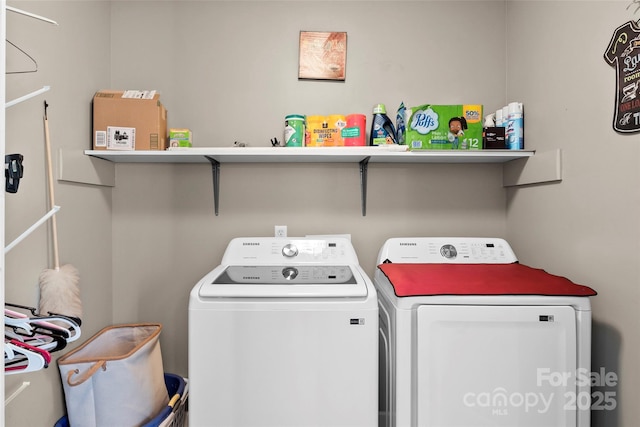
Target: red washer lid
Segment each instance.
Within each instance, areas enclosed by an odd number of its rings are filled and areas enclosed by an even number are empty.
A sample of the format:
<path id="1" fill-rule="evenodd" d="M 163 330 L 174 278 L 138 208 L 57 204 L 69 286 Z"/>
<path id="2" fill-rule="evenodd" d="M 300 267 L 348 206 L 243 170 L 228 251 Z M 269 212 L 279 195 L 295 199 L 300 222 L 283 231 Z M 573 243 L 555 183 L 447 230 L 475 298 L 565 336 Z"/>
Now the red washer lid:
<path id="1" fill-rule="evenodd" d="M 592 296 L 598 293 L 586 286 L 576 284 L 563 277 L 553 275 L 542 270 L 529 267 L 518 263 L 508 264 L 420 264 L 388 263 L 377 266 L 390 281 L 397 296 L 471 295 L 534 295 L 557 296 Z"/>

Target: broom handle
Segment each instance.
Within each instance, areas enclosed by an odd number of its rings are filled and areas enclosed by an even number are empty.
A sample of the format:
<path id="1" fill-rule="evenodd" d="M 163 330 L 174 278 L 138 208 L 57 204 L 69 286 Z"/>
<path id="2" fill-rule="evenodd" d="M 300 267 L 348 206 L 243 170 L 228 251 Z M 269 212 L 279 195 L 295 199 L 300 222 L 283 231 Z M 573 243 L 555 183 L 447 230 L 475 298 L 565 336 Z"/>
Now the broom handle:
<path id="1" fill-rule="evenodd" d="M 50 138 L 47 114 L 47 104 L 45 100 L 45 113 L 44 117 L 45 133 L 45 150 L 47 166 L 47 171 L 49 194 L 49 201 L 51 210 L 55 205 L 54 188 L 52 167 Z M 59 259 L 58 248 L 57 227 L 56 216 L 55 214 L 51 217 L 52 225 L 52 234 L 54 257 L 54 267 L 57 271 L 59 268 Z"/>

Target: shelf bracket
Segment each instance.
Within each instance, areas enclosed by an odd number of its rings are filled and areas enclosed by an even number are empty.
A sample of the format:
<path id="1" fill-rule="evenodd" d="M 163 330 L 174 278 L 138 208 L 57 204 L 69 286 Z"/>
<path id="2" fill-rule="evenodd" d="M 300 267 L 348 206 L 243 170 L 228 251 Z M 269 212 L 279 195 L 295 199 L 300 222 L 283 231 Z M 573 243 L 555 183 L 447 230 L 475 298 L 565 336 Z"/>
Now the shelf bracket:
<path id="1" fill-rule="evenodd" d="M 562 149 L 557 149 L 550 151 L 537 153 L 532 157 L 522 159 L 518 159 L 505 163 L 503 167 L 503 187 L 516 187 L 530 185 L 562 182 Z"/>
<path id="2" fill-rule="evenodd" d="M 215 216 L 219 216 L 219 191 L 220 169 L 220 162 L 214 158 L 209 156 L 205 156 L 210 163 L 212 168 L 213 186 L 214 208 Z"/>
<path id="3" fill-rule="evenodd" d="M 366 216 L 366 208 L 367 186 L 367 181 L 368 163 L 370 159 L 369 155 L 359 162 L 360 174 L 361 196 L 361 202 L 362 216 Z"/>

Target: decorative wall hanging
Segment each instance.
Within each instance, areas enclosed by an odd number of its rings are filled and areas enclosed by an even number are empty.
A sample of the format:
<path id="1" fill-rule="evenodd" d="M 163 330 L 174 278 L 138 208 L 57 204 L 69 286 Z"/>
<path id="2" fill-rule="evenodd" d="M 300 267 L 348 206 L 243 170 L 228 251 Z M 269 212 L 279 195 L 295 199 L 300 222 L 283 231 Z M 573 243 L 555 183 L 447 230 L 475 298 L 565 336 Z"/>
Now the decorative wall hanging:
<path id="1" fill-rule="evenodd" d="M 346 76 L 347 32 L 322 32 L 300 31 L 299 54 L 299 79 L 326 80 L 344 81 Z"/>
<path id="2" fill-rule="evenodd" d="M 615 30 L 604 56 L 605 61 L 617 69 L 615 107 L 613 121 L 613 127 L 616 132 L 623 133 L 633 133 L 640 132 L 640 22 L 629 21 Z"/>

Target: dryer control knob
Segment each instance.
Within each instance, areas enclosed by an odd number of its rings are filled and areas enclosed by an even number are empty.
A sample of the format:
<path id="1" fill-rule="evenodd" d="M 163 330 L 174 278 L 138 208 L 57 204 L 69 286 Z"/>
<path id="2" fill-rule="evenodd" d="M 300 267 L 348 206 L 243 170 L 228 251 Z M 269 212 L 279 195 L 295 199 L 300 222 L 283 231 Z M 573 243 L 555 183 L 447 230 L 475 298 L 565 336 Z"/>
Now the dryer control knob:
<path id="1" fill-rule="evenodd" d="M 454 245 L 448 244 L 446 244 L 441 247 L 440 252 L 443 257 L 449 259 L 455 259 L 457 256 L 457 251 Z"/>
<path id="2" fill-rule="evenodd" d="M 282 254 L 286 257 L 290 257 L 288 258 L 294 257 L 299 254 L 298 253 L 298 249 L 295 245 L 291 244 L 286 244 L 282 249 Z"/>
<path id="3" fill-rule="evenodd" d="M 283 277 L 287 280 L 292 280 L 296 278 L 298 274 L 298 270 L 296 268 L 292 267 L 287 267 L 282 270 Z"/>

